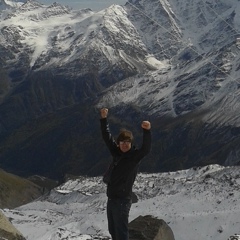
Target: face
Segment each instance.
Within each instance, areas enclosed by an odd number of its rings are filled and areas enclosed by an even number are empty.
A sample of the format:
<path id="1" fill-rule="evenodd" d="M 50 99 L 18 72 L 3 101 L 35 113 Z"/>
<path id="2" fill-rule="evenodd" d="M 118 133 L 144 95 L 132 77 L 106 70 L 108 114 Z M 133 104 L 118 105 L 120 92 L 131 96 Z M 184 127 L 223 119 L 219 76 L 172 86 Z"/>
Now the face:
<path id="1" fill-rule="evenodd" d="M 119 143 L 119 147 L 121 151 L 125 153 L 126 152 L 130 150 L 131 148 L 131 143 L 132 142 L 128 141 L 124 140 L 126 141 L 120 141 Z"/>

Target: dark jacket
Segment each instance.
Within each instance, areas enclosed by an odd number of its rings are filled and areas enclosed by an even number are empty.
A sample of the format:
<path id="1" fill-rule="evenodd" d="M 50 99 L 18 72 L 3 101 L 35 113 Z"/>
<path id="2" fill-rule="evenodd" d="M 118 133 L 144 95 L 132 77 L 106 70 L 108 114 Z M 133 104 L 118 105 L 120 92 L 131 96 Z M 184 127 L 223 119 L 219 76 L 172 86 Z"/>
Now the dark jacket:
<path id="1" fill-rule="evenodd" d="M 101 126 L 102 136 L 113 158 L 113 162 L 118 162 L 114 168 L 111 177 L 111 179 L 107 186 L 107 196 L 110 198 L 126 198 L 130 199 L 132 194 L 132 189 L 137 173 L 138 166 L 141 160 L 150 152 L 151 146 L 151 131 L 143 129 L 143 141 L 142 145 L 140 149 L 138 149 L 132 146 L 132 147 L 128 152 L 124 153 L 120 150 L 110 132 L 109 126 L 108 122 L 106 118 L 100 120 Z"/>

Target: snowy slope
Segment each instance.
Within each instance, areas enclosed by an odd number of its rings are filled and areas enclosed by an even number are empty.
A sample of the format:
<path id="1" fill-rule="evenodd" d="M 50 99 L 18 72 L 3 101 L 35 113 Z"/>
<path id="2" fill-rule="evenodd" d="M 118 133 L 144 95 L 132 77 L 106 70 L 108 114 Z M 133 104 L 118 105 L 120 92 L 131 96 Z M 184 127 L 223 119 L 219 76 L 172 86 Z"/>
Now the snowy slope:
<path id="1" fill-rule="evenodd" d="M 133 104 L 143 109 L 152 115 L 159 116 L 170 116 L 174 117 L 195 111 L 200 112 L 211 112 L 203 117 L 204 122 L 219 124 L 236 126 L 240 126 L 239 117 L 239 65 L 240 53 L 239 49 L 240 17 L 239 11 L 240 5 L 238 1 L 220 1 L 212 4 L 206 1 L 175 1 L 170 1 L 151 1 L 129 1 L 127 8 L 131 15 L 130 19 L 134 24 L 143 37 L 142 39 L 149 50 L 162 61 L 157 65 L 161 68 L 153 72 L 147 72 L 143 75 L 137 78 L 134 77 L 118 83 L 106 90 L 106 93 L 99 102 L 98 106 L 107 105 L 110 107 L 118 106 L 122 104 Z"/>
<path id="2" fill-rule="evenodd" d="M 240 167 L 230 167 L 226 168 L 215 165 L 212 165 L 200 168 L 194 168 L 182 171 L 154 174 L 148 174 L 140 173 L 137 178 L 134 189 L 139 199 L 138 203 L 132 205 L 130 216 L 130 221 L 141 215 L 152 215 L 166 221 L 172 229 L 176 240 L 209 240 L 213 239 L 226 240 L 235 234 L 240 234 L 240 222 L 239 218 L 240 210 L 240 176 L 239 171 Z M 53 190 L 48 196 L 13 210 L 4 209 L 4 214 L 12 219 L 13 224 L 19 229 L 28 240 L 37 240 L 86 239 L 101 239 L 108 236 L 106 217 L 106 199 L 105 192 L 106 188 L 99 177 L 91 178 L 80 177 L 79 179 L 69 180 L 64 184 Z"/>
<path id="3" fill-rule="evenodd" d="M 8 8 L 14 8 L 19 7 L 24 4 L 27 0 L 18 0 L 20 1 L 16 0 L 1 0 L 0 5 L 0 10 L 6 10 Z"/>
<path id="4" fill-rule="evenodd" d="M 76 11 L 71 10 L 59 4 L 55 3 L 49 6 L 46 6 L 34 1 L 30 1 L 15 10 L 13 14 L 9 15 L 7 19 L 1 21 L 0 28 L 8 27 L 12 32 L 13 35 L 21 35 L 17 42 L 23 49 L 28 48 L 30 67 L 39 68 L 45 67 L 60 66 L 71 63 L 80 57 L 88 56 L 90 51 L 94 50 L 105 57 L 107 60 L 101 59 L 97 61 L 102 72 L 107 67 L 103 64 L 108 61 L 112 64 L 116 64 L 121 58 L 129 64 L 140 68 L 143 54 L 146 54 L 146 49 L 134 27 L 131 22 L 127 19 L 127 14 L 123 8 L 117 5 L 114 5 L 102 11 L 95 13 L 88 9 Z M 132 49 L 137 48 L 137 53 L 140 57 L 136 59 L 130 56 L 124 51 L 125 45 Z M 18 59 L 21 52 L 18 52 L 15 58 Z M 3 36 L 0 40 L 4 41 L 7 36 Z M 13 43 L 17 39 L 12 39 Z"/>

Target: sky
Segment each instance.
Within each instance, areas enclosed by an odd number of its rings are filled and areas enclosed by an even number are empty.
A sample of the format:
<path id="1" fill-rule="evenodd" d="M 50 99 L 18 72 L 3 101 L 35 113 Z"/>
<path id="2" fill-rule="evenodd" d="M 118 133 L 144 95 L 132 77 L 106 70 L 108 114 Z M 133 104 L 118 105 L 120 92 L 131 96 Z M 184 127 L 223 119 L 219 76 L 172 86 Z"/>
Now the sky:
<path id="1" fill-rule="evenodd" d="M 174 172 L 150 174 L 139 173 L 134 186 L 134 192 L 138 197 L 139 201 L 131 206 L 129 221 L 136 219 L 140 215 L 151 215 L 165 221 L 172 230 L 176 240 L 215 240 L 240 239 L 240 221 L 239 217 L 240 211 L 240 193 L 239 189 L 240 183 L 239 166 L 233 167 L 222 167 L 218 165 L 211 165 L 203 167 L 195 168 Z M 79 179 L 69 180 L 65 183 L 51 191 L 47 196 L 12 210 L 4 209 L 3 213 L 10 218 L 15 227 L 21 232 L 26 239 L 33 240 L 60 240 L 64 239 L 75 240 L 84 240 L 103 239 L 93 237 L 94 235 L 109 236 L 107 228 L 106 209 L 106 186 L 102 181 L 101 177 L 88 178 L 80 177 Z M 231 238 L 235 233 L 239 237 Z"/>
<path id="2" fill-rule="evenodd" d="M 113 4 L 123 5 L 128 1 L 126 0 L 39 0 L 39 2 L 49 5 L 53 3 L 53 2 L 57 2 L 64 5 L 67 5 L 75 9 L 89 8 L 93 10 L 94 11 L 98 11 L 108 7 Z"/>

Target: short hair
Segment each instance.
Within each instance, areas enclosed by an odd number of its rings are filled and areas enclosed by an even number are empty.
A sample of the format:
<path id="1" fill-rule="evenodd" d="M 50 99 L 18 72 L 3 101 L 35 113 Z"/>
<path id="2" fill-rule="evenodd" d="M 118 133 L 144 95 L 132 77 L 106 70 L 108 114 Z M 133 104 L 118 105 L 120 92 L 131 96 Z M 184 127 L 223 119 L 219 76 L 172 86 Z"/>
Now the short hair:
<path id="1" fill-rule="evenodd" d="M 121 129 L 119 134 L 117 138 L 117 143 L 119 144 L 120 141 L 130 141 L 132 144 L 133 140 L 133 135 L 131 131 L 125 129 Z"/>

